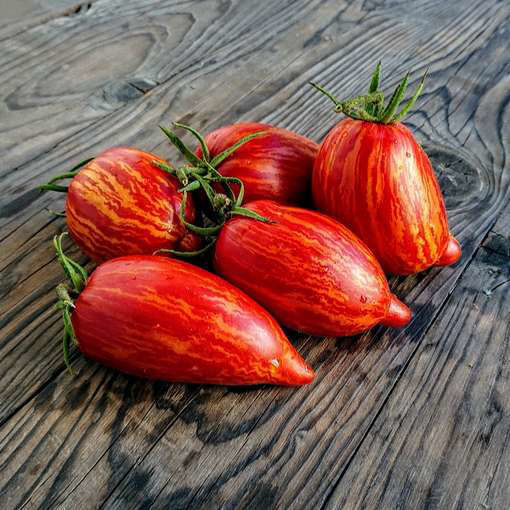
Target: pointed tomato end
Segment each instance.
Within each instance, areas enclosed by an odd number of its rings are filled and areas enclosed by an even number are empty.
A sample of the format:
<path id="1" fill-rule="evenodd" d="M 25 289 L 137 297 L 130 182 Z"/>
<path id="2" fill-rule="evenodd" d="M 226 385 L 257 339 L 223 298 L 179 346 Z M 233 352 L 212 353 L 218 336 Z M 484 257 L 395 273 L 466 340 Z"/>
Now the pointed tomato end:
<path id="1" fill-rule="evenodd" d="M 386 326 L 396 328 L 400 328 L 406 326 L 410 321 L 412 317 L 412 312 L 409 307 L 402 302 L 393 294 L 391 294 L 390 304 L 387 315 L 380 323 Z"/>
<path id="2" fill-rule="evenodd" d="M 281 360 L 280 372 L 280 376 L 279 384 L 290 386 L 299 386 L 311 383 L 315 377 L 315 372 L 300 355 L 297 351 L 293 350 L 294 351 L 289 353 Z"/>
<path id="3" fill-rule="evenodd" d="M 451 265 L 459 261 L 462 255 L 462 250 L 460 245 L 458 241 L 451 235 L 444 251 L 442 255 L 436 263 L 435 266 L 446 266 Z"/>

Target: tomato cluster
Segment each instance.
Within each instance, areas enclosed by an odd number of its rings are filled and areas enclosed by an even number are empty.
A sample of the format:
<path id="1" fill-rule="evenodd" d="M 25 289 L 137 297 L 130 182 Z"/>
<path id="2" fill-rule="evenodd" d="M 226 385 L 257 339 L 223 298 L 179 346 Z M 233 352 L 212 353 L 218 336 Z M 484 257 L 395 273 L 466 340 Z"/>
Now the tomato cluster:
<path id="1" fill-rule="evenodd" d="M 312 381 L 315 373 L 290 343 L 280 324 L 306 334 L 333 336 L 360 334 L 378 324 L 403 328 L 411 319 L 411 310 L 391 292 L 384 272 L 405 275 L 458 261 L 461 255 L 460 245 L 449 232 L 444 200 L 427 155 L 401 121 L 423 89 L 423 80 L 409 103 L 398 112 L 407 87 L 408 76 L 400 83 L 387 106 L 379 88 L 380 68 L 378 64 L 367 95 L 341 102 L 318 85 L 312 84 L 334 101 L 336 110 L 348 116 L 331 130 L 321 145 L 285 129 L 257 123 L 238 124 L 220 128 L 204 137 L 190 126 L 175 125 L 190 132 L 198 141 L 198 150 L 192 151 L 173 130 L 163 129 L 172 144 L 185 156 L 187 165 L 177 167 L 152 154 L 131 148 L 112 148 L 45 184 L 42 189 L 67 192 L 66 212 L 70 234 L 85 254 L 100 265 L 89 277 L 86 271 L 62 252 L 61 236 L 54 239 L 57 255 L 71 281 L 70 287 L 62 284 L 56 289 L 64 319 L 64 353 L 67 363 L 69 343 L 73 340 L 84 355 L 127 373 L 149 378 L 188 383 L 301 385 Z M 180 258 L 195 258 L 200 262 L 210 256 L 216 275 Z M 71 179 L 68 187 L 58 184 L 62 179 Z"/>

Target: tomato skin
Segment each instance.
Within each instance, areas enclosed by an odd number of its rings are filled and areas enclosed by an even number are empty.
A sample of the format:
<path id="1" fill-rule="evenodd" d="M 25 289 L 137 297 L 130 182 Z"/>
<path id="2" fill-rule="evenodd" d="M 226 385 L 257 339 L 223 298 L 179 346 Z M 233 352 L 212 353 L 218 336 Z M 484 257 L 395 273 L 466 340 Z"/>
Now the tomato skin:
<path id="1" fill-rule="evenodd" d="M 223 384 L 234 385 L 267 383 L 293 386 L 310 383 L 315 374 L 290 343 L 276 321 L 269 313 L 238 289 L 216 276 L 188 263 L 157 256 L 128 256 L 108 261 L 97 268 L 89 279 L 86 287 L 76 301 L 71 320 L 83 355 L 124 372 L 148 378 L 174 382 Z"/>
<path id="2" fill-rule="evenodd" d="M 449 232 L 446 211 L 440 188 L 429 159 L 408 128 L 399 123 L 387 125 L 350 119 L 345 119 L 332 129 L 322 144 L 315 162 L 312 181 L 313 197 L 318 209 L 342 222 L 361 238 L 374 253 L 383 267 L 389 273 L 406 275 L 421 271 L 435 265 L 453 264 L 461 258 L 461 247 Z"/>
<path id="3" fill-rule="evenodd" d="M 245 186 L 245 201 L 261 199 L 270 199 L 281 203 L 296 204 L 303 204 L 308 198 L 313 165 L 319 147 L 316 143 L 305 137 L 288 130 L 259 123 L 241 123 L 220 128 L 212 132 L 205 137 L 212 158 L 244 137 L 260 131 L 267 131 L 267 135 L 249 141 L 217 167 L 222 175 L 241 178 Z M 202 158 L 202 152 L 200 147 L 196 154 Z M 239 186 L 233 185 L 233 189 L 237 194 Z"/>
<path id="4" fill-rule="evenodd" d="M 366 331 L 379 322 L 398 327 L 405 325 L 411 318 L 411 311 L 391 293 L 382 269 L 370 250 L 348 229 L 332 218 L 317 212 L 283 205 L 270 201 L 254 201 L 244 207 L 276 222 L 268 224 L 242 217 L 233 218 L 224 226 L 217 241 L 214 256 L 214 266 L 219 273 L 267 308 L 282 324 L 307 334 L 334 336 L 350 335 Z"/>
<path id="5" fill-rule="evenodd" d="M 103 152 L 83 167 L 70 183 L 66 205 L 66 212 L 69 229 L 75 241 L 88 256 L 98 262 L 124 255 L 139 254 L 151 254 L 161 248 L 188 251 L 196 250 L 201 244 L 200 238 L 186 229 L 180 219 L 181 194 L 177 191 L 180 187 L 178 180 L 153 165 L 153 161 L 164 162 L 159 158 L 149 153 L 134 149 L 124 148 L 113 148 Z M 195 209 L 192 201 L 188 199 L 186 217 L 192 222 L 195 218 Z"/>

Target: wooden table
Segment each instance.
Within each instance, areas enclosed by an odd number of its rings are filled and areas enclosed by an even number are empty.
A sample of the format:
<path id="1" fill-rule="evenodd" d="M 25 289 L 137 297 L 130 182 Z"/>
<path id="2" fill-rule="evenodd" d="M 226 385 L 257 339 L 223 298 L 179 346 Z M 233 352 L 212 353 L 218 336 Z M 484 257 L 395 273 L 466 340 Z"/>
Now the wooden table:
<path id="1" fill-rule="evenodd" d="M 227 1 L 147 0 L 31 0 L 37 7 L 19 18 L 0 19 L 1 296 L 0 391 L 0 509 L 41 508 L 232 508 L 432 508 L 505 509 L 510 507 L 510 133 L 510 3 L 493 0 L 292 0 Z M 403 331 L 378 328 L 357 338 L 313 338 L 293 334 L 292 339 L 318 373 L 315 383 L 298 390 L 267 387 L 242 389 L 155 383 L 121 375 L 73 354 L 74 379 L 65 370 L 60 346 L 61 320 L 55 308 L 55 285 L 64 280 L 51 245 L 52 236 L 65 229 L 65 221 L 48 213 L 63 208 L 64 196 L 38 193 L 33 188 L 87 156 L 114 145 L 136 146 L 175 160 L 176 156 L 156 127 L 177 119 L 205 132 L 226 124 L 248 119 L 274 123 L 320 141 L 338 119 L 330 104 L 306 83 L 313 78 L 343 97 L 363 92 L 377 59 L 383 59 L 383 89 L 389 93 L 408 69 L 414 86 L 429 66 L 426 91 L 408 121 L 431 157 L 445 193 L 451 228 L 463 245 L 463 258 L 456 266 L 391 280 L 393 290 L 415 310 L 414 321 Z"/>

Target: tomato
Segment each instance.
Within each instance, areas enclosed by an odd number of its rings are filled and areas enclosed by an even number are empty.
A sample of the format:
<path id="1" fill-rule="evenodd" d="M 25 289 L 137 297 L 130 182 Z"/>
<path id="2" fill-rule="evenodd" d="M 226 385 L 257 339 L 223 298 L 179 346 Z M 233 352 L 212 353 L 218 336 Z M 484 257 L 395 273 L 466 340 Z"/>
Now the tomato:
<path id="1" fill-rule="evenodd" d="M 150 153 L 128 148 L 114 148 L 105 151 L 89 162 L 78 172 L 69 185 L 66 205 L 67 221 L 71 235 L 84 253 L 97 262 L 124 255 L 139 254 L 151 254 L 160 249 L 175 249 L 181 251 L 195 251 L 201 243 L 200 237 L 188 230 L 183 224 L 180 217 L 182 194 L 178 191 L 181 186 L 177 179 L 155 166 L 154 162 L 165 163 Z M 185 218 L 192 223 L 196 215 L 192 199 L 188 197 Z"/>
<path id="2" fill-rule="evenodd" d="M 461 247 L 449 231 L 446 209 L 439 185 L 428 157 L 409 129 L 397 121 L 403 118 L 418 96 L 423 86 L 423 80 L 414 97 L 401 113 L 396 113 L 399 101 L 404 95 L 407 84 L 407 77 L 399 86 L 388 106 L 383 110 L 382 96 L 378 96 L 377 85 L 371 88 L 371 95 L 349 101 L 341 102 L 317 86 L 337 103 L 337 110 L 353 117 L 342 120 L 328 134 L 321 146 L 314 165 L 312 184 L 314 202 L 318 209 L 334 217 L 347 226 L 367 244 L 387 272 L 404 275 L 415 273 L 433 266 L 450 265 L 461 258 Z M 360 109 L 359 104 L 365 104 L 366 110 Z"/>
<path id="3" fill-rule="evenodd" d="M 258 304 L 235 287 L 218 277 L 188 263 L 156 256 L 127 256 L 105 262 L 96 269 L 79 295 L 72 309 L 71 321 L 80 351 L 86 356 L 123 372 L 152 379 L 190 383 L 206 383 L 236 385 L 265 383 L 287 385 L 302 385 L 312 381 L 315 374 L 289 342 L 276 320 Z"/>
<path id="4" fill-rule="evenodd" d="M 318 150 L 318 145 L 307 138 L 287 130 L 260 123 L 242 123 L 224 127 L 210 133 L 205 138 L 212 159 L 244 137 L 260 131 L 267 131 L 266 135 L 253 139 L 238 149 L 216 168 L 224 176 L 241 178 L 245 187 L 245 201 L 260 199 L 271 199 L 281 203 L 296 204 L 303 204 L 309 196 L 309 189 L 314 160 Z M 202 159 L 203 153 L 200 147 L 196 155 Z M 233 188 L 237 194 L 238 188 L 234 183 Z"/>
<path id="5" fill-rule="evenodd" d="M 275 222 L 270 224 L 238 216 L 228 221 L 219 234 L 214 253 L 214 266 L 221 275 L 251 296 L 265 307 L 284 325 L 307 334 L 334 336 L 351 335 L 365 331 L 378 323 L 398 327 L 407 324 L 412 316 L 410 310 L 391 293 L 386 279 L 381 267 L 366 245 L 344 226 L 332 218 L 317 212 L 283 205 L 264 200 L 249 203 L 244 207 Z"/>

